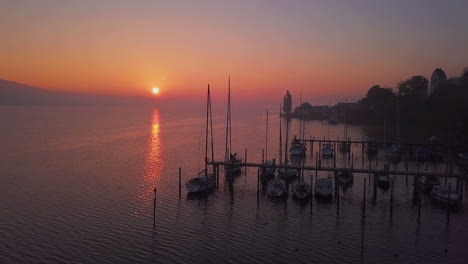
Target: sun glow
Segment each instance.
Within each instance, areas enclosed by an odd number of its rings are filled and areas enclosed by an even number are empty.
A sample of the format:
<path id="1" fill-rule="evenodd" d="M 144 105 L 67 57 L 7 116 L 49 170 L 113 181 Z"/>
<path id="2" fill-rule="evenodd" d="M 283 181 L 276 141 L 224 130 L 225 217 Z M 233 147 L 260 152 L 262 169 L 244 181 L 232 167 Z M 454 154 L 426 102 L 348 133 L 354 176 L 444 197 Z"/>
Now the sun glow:
<path id="1" fill-rule="evenodd" d="M 154 87 L 152 90 L 153 94 L 159 94 L 160 90 L 158 87 Z"/>

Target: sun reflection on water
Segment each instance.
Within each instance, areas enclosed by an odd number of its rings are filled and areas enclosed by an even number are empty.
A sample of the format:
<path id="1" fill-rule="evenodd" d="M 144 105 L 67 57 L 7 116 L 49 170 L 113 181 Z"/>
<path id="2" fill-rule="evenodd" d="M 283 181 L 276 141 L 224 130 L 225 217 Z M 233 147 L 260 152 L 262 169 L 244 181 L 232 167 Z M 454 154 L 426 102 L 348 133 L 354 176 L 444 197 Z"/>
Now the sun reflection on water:
<path id="1" fill-rule="evenodd" d="M 154 188 L 158 187 L 161 174 L 164 165 L 162 157 L 161 145 L 160 124 L 160 115 L 158 109 L 153 109 L 152 113 L 150 131 L 148 143 L 147 148 L 147 152 L 144 165 L 144 174 L 143 189 L 141 194 L 139 198 L 143 200 L 148 201 L 154 196 L 153 193 Z"/>

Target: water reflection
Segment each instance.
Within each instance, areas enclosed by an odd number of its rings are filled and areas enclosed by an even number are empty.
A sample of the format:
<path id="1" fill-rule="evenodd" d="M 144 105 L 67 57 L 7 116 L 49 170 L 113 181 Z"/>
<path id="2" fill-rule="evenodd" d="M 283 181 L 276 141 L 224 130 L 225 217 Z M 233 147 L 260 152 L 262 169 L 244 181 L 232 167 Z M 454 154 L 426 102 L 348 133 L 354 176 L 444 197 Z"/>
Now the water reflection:
<path id="1" fill-rule="evenodd" d="M 150 133 L 144 167 L 144 182 L 143 186 L 144 190 L 141 198 L 146 200 L 153 197 L 153 191 L 154 187 L 158 187 L 161 175 L 162 170 L 164 167 L 164 163 L 162 159 L 160 127 L 160 114 L 158 109 L 153 109 L 151 119 Z"/>

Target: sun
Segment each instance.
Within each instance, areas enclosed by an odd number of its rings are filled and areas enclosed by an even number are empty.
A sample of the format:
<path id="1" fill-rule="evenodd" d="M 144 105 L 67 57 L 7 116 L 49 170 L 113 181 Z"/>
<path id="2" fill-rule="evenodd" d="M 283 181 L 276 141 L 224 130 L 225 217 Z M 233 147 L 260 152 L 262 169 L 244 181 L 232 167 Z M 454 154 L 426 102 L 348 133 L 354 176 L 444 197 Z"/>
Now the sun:
<path id="1" fill-rule="evenodd" d="M 160 90 L 158 87 L 154 87 L 152 90 L 153 94 L 159 94 Z"/>

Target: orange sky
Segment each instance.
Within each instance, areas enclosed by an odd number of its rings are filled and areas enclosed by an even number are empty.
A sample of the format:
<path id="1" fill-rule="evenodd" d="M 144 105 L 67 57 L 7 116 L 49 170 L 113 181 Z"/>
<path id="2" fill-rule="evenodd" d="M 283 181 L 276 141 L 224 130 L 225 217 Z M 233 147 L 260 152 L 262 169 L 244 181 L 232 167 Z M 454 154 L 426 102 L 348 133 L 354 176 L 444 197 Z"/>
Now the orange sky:
<path id="1" fill-rule="evenodd" d="M 0 10 L 0 31 L 2 35 L 0 46 L 0 78 L 51 89 L 105 94 L 151 96 L 152 86 L 161 87 L 160 98 L 202 98 L 208 82 L 213 86 L 215 96 L 225 96 L 228 74 L 232 79 L 232 88 L 244 98 L 279 98 L 288 88 L 297 94 L 301 89 L 307 97 L 329 97 L 333 101 L 348 98 L 359 98 L 374 84 L 393 86 L 400 80 L 419 74 L 429 77 L 435 67 L 442 67 L 450 77 L 458 75 L 468 64 L 468 37 L 461 25 L 468 21 L 465 15 L 467 4 L 462 1 L 454 1 L 441 9 L 433 10 L 438 1 L 422 1 L 409 6 L 405 1 L 377 4 L 372 1 L 348 1 L 341 3 L 299 1 L 290 5 L 275 1 L 209 1 L 198 3 L 191 1 L 173 1 L 169 3 L 114 1 L 46 1 L 13 1 Z M 451 16 L 440 21 L 434 18 L 440 11 Z"/>

